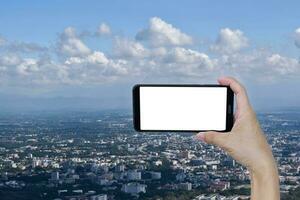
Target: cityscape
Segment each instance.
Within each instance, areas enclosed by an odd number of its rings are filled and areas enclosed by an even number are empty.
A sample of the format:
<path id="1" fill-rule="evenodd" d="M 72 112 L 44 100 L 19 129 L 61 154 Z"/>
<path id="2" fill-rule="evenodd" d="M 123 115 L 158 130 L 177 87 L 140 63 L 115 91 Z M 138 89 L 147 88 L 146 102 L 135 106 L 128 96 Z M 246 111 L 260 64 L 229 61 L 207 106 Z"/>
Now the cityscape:
<path id="1" fill-rule="evenodd" d="M 249 172 L 220 149 L 203 143 L 194 139 L 194 134 L 188 133 L 138 133 L 133 130 L 131 112 L 124 110 L 112 110 L 97 112 L 42 112 L 17 114 L 9 113 L 2 113 L 0 117 L 0 195 L 3 200 L 17 199 L 94 200 L 119 200 L 134 199 L 157 200 L 162 199 L 225 200 L 250 199 L 250 187 Z M 300 199 L 300 111 L 281 111 L 279 112 L 258 113 L 258 117 L 270 143 L 277 162 L 280 175 L 281 199 Z"/>
<path id="2" fill-rule="evenodd" d="M 260 1 L 256 0 L 246 1 L 200 1 L 194 0 L 184 1 L 160 0 L 142 1 L 138 0 L 40 1 L 33 0 L 21 1 L 10 0 L 0 2 L 0 200 L 250 200 L 300 200 L 300 11 L 300 1 Z M 230 87 L 234 92 L 237 111 L 247 111 L 235 114 L 242 121 L 233 132 L 238 134 L 246 128 L 246 134 L 230 136 L 230 141 L 225 137 L 206 134 L 196 136 L 197 132 L 139 132 L 133 128 L 132 93 L 134 86 L 139 84 L 210 85 L 221 85 Z M 163 99 L 165 105 L 174 105 L 185 98 L 194 103 L 198 103 L 197 99 L 183 94 L 178 98 L 160 94 L 147 99 L 151 102 Z M 252 136 L 250 131 L 261 132 L 248 108 L 248 101 L 256 112 L 259 122 L 273 153 L 277 166 L 278 174 L 265 139 L 258 134 Z M 225 107 L 215 103 L 219 98 L 206 98 L 210 92 L 204 92 L 200 99 L 212 105 L 215 110 Z M 185 107 L 179 109 L 182 117 L 175 122 L 190 122 L 191 113 Z M 190 103 L 186 103 L 194 113 L 213 113 L 203 104 L 197 111 Z M 221 149 L 207 143 L 217 143 L 253 171 L 251 172 Z M 202 115 L 216 126 L 221 115 Z M 152 119 L 166 125 L 165 116 L 154 112 Z M 202 126 L 202 119 L 196 114 L 195 122 Z M 183 129 L 182 123 L 171 123 Z M 160 110 L 149 107 L 151 111 Z"/>

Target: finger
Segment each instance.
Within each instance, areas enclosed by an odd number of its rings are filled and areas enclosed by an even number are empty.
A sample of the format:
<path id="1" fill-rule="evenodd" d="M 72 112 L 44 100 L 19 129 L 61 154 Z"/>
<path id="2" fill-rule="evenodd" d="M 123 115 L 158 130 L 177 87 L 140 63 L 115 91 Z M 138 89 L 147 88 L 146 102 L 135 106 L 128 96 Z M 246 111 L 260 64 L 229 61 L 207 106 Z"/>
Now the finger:
<path id="1" fill-rule="evenodd" d="M 229 134 L 227 133 L 223 133 L 212 131 L 208 131 L 210 132 L 199 133 L 196 135 L 196 139 L 206 142 L 206 143 L 221 147 L 222 148 L 226 149 L 227 148 L 228 138 Z"/>
<path id="2" fill-rule="evenodd" d="M 237 110 L 243 111 L 246 109 L 250 108 L 250 104 L 248 98 L 247 93 L 245 89 L 241 83 L 240 83 L 235 79 L 231 77 L 222 77 L 218 79 L 218 82 L 222 85 L 228 86 L 232 89 L 236 96 L 237 104 Z"/>

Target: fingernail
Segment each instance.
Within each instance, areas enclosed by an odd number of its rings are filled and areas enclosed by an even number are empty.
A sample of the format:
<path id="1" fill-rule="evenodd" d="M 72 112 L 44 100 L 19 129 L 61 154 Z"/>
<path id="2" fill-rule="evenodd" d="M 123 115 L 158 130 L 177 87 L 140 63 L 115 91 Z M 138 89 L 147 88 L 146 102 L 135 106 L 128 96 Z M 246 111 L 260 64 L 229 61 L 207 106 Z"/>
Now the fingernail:
<path id="1" fill-rule="evenodd" d="M 205 137 L 203 133 L 198 133 L 196 136 L 197 139 L 203 141 L 204 143 L 205 139 L 204 141 Z"/>

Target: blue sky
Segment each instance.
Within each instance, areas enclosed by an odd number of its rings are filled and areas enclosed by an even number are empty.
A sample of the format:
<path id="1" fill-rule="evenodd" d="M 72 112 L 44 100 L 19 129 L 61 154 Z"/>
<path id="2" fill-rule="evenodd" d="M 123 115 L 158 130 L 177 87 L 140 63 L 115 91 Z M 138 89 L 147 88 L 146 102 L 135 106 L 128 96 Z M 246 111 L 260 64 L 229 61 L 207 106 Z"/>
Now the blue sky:
<path id="1" fill-rule="evenodd" d="M 141 29 L 149 19 L 154 16 L 158 16 L 172 24 L 175 24 L 186 32 L 198 36 L 216 36 L 219 29 L 224 27 L 239 28 L 246 32 L 251 38 L 261 42 L 268 40 L 277 40 L 288 36 L 288 31 L 292 32 L 299 27 L 299 1 L 295 1 L 284 2 L 279 0 L 271 1 L 240 1 L 236 0 L 222 1 L 213 0 L 199 1 L 185 1 L 177 2 L 169 0 L 161 1 L 156 0 L 150 1 L 113 1 L 115 0 L 106 1 L 88 0 L 90 1 L 71 0 L 59 1 L 61 0 L 45 1 L 15 1 L 11 1 L 1 2 L 0 17 L 1 33 L 11 39 L 15 39 L 40 42 L 45 44 L 54 39 L 56 33 L 61 32 L 66 26 L 74 26 L 80 29 L 91 29 L 101 22 L 106 22 L 115 27 L 126 34 L 133 36 L 137 30 Z"/>
<path id="2" fill-rule="evenodd" d="M 232 75 L 243 81 L 249 89 L 250 97 L 258 108 L 299 106 L 299 90 L 295 85 L 299 84 L 300 70 L 299 58 L 300 46 L 300 22 L 299 1 L 195 1 L 86 1 L 72 0 L 34 1 L 8 1 L 0 3 L 0 103 L 7 109 L 27 107 L 29 109 L 49 107 L 55 104 L 59 107 L 74 109 L 80 107 L 93 109 L 130 107 L 130 89 L 132 84 L 144 82 L 199 83 L 214 83 L 217 76 L 224 75 Z M 292 91 L 279 97 L 278 92 Z M 38 107 L 31 102 L 40 102 Z M 71 104 L 70 99 L 77 100 Z"/>

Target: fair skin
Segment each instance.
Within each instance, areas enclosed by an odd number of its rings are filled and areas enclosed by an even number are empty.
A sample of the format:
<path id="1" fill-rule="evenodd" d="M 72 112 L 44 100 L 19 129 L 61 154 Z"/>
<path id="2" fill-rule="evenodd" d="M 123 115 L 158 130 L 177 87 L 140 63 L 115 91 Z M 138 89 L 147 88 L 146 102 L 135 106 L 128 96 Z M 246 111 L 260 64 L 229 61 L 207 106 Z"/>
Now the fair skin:
<path id="1" fill-rule="evenodd" d="M 234 125 L 231 131 L 227 133 L 223 133 L 211 131 L 197 134 L 196 138 L 207 143 L 220 147 L 224 150 L 237 161 L 249 170 L 251 178 L 251 200 L 280 200 L 280 195 L 279 180 L 277 168 L 270 146 L 268 144 L 265 136 L 256 117 L 256 115 L 250 104 L 245 88 L 236 80 L 230 77 L 224 77 L 217 80 L 221 85 L 225 85 L 230 87 L 235 94 L 237 107 L 235 115 L 235 120 Z"/>

